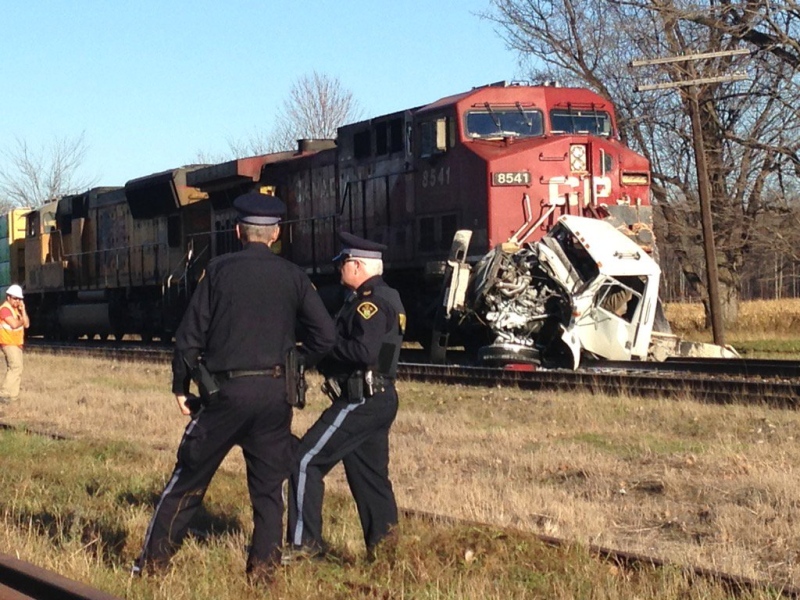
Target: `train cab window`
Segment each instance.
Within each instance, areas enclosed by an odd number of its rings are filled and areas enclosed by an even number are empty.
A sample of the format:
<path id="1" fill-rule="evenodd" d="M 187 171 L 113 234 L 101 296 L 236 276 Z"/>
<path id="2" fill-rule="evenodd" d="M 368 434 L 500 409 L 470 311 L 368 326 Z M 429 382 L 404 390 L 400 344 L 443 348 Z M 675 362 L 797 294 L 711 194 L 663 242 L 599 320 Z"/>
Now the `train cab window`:
<path id="1" fill-rule="evenodd" d="M 354 157 L 358 159 L 363 158 L 368 158 L 371 154 L 371 137 L 369 129 L 354 134 L 353 139 L 353 147 Z"/>
<path id="2" fill-rule="evenodd" d="M 57 225 L 56 216 L 55 212 L 46 211 L 41 213 L 41 216 L 43 228 L 42 231 L 48 233 L 53 232 L 57 230 Z"/>
<path id="3" fill-rule="evenodd" d="M 427 157 L 435 154 L 444 153 L 447 149 L 447 118 L 440 118 L 438 119 L 420 123 L 420 157 Z"/>
<path id="4" fill-rule="evenodd" d="M 377 156 L 403 151 L 405 146 L 404 135 L 404 122 L 402 118 L 396 118 L 388 121 L 377 123 L 375 127 L 375 152 Z"/>
<path id="5" fill-rule="evenodd" d="M 26 238 L 34 238 L 38 236 L 39 230 L 40 217 L 39 213 L 35 211 L 30 213 L 26 216 Z"/>
<path id="6" fill-rule="evenodd" d="M 541 111 L 518 106 L 513 108 L 492 106 L 487 103 L 483 108 L 467 112 L 465 116 L 465 130 L 467 137 L 475 139 L 493 139 L 505 137 L 526 137 L 539 136 L 543 134 L 543 119 Z"/>
<path id="7" fill-rule="evenodd" d="M 611 133 L 611 121 L 609 113 L 604 111 L 592 110 L 578 110 L 577 109 L 555 109 L 550 112 L 551 128 L 554 132 L 573 133 L 584 133 L 592 135 L 608 137 Z"/>
<path id="8" fill-rule="evenodd" d="M 602 173 L 608 173 L 613 170 L 614 164 L 613 157 L 609 154 L 604 152 L 602 155 Z"/>

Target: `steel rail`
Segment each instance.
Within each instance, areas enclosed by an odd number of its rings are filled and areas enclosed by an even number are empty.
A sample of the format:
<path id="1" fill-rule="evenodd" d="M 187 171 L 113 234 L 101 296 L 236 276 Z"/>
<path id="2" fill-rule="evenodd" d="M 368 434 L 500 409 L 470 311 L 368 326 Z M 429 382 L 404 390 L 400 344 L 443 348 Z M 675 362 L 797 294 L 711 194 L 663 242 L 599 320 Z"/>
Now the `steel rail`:
<path id="1" fill-rule="evenodd" d="M 736 358 L 730 359 L 708 358 L 670 358 L 663 362 L 619 361 L 600 361 L 584 363 L 584 369 L 610 369 L 614 368 L 631 371 L 644 371 L 663 372 L 678 371 L 698 373 L 721 374 L 727 374 L 737 376 L 749 376 L 791 378 L 800 378 L 800 362 L 796 361 L 771 359 L 750 359 Z"/>
<path id="2" fill-rule="evenodd" d="M 22 599 L 45 600 L 121 600 L 117 597 L 77 581 L 66 578 L 56 573 L 26 562 L 5 554 L 0 554 L 0 598 L 12 600 Z"/>
<path id="3" fill-rule="evenodd" d="M 720 376 L 682 372 L 661 372 L 602 370 L 579 371 L 553 370 L 521 371 L 480 367 L 450 366 L 419 364 L 401 364 L 398 370 L 398 378 L 432 383 L 455 384 L 490 387 L 507 387 L 538 391 L 584 391 L 614 395 L 622 393 L 645 397 L 691 398 L 705 402 L 726 404 L 735 403 L 758 403 L 783 408 L 797 408 L 800 395 L 800 381 L 776 378 Z"/>
<path id="4" fill-rule="evenodd" d="M 403 380 L 452 385 L 513 388 L 536 391 L 601 393 L 612 395 L 625 394 L 650 398 L 688 398 L 709 403 L 732 404 L 761 404 L 778 408 L 796 409 L 800 403 L 800 362 L 790 361 L 730 359 L 684 359 L 662 363 L 619 361 L 592 362 L 579 371 L 560 369 L 507 369 L 461 365 L 434 365 L 425 363 L 403 362 L 398 367 L 398 378 Z M 25 347 L 33 351 L 98 357 L 119 360 L 169 363 L 173 351 L 168 347 L 148 347 L 135 344 L 113 345 L 106 343 L 52 343 L 37 341 Z"/>

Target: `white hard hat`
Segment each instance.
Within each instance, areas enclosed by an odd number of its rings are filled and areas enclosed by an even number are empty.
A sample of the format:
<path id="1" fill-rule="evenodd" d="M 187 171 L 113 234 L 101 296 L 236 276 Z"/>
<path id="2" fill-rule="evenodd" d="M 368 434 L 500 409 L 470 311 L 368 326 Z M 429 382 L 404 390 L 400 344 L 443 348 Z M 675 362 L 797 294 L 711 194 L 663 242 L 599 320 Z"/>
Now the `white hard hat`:
<path id="1" fill-rule="evenodd" d="M 11 296 L 17 298 L 22 299 L 24 298 L 22 288 L 16 284 L 12 284 L 7 288 L 6 293 L 7 296 Z"/>

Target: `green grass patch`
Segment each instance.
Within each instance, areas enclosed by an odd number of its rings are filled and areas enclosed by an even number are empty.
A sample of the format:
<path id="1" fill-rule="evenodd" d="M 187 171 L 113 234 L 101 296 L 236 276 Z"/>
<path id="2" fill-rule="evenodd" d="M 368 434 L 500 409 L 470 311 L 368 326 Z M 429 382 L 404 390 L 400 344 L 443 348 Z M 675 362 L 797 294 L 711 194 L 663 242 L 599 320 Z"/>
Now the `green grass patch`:
<path id="1" fill-rule="evenodd" d="M 329 539 L 345 558 L 341 562 L 303 562 L 283 568 L 270 588 L 249 586 L 243 573 L 250 524 L 250 510 L 243 476 L 223 471 L 217 474 L 200 513 L 192 524 L 194 531 L 166 573 L 130 580 L 128 570 L 139 549 L 149 517 L 168 474 L 154 468 L 153 452 L 125 442 L 103 443 L 79 440 L 59 440 L 6 430 L 0 434 L 0 451 L 5 459 L 0 477 L 0 542 L 21 557 L 124 598 L 181 600 L 190 598 L 243 599 L 271 597 L 336 599 L 383 598 L 389 599 L 628 598 L 728 598 L 727 590 L 714 584 L 690 581 L 680 570 L 641 568 L 629 570 L 599 559 L 582 546 L 550 547 L 532 534 L 486 526 L 432 524 L 424 520 L 402 519 L 397 537 L 380 549 L 379 560 L 371 564 L 364 559 L 359 525 L 350 497 L 328 495 L 325 518 Z M 613 442 L 587 433 L 579 439 L 609 452 L 629 451 L 632 446 Z M 767 592 L 742 597 L 769 598 Z"/>
<path id="2" fill-rule="evenodd" d="M 637 435 L 634 439 L 627 435 L 611 435 L 607 433 L 587 432 L 579 432 L 562 440 L 562 442 L 584 444 L 614 457 L 629 460 L 656 455 L 663 456 L 686 453 L 699 454 L 705 452 L 705 445 L 698 442 L 677 437 L 660 437 L 649 435 Z"/>
<path id="3" fill-rule="evenodd" d="M 698 441 L 687 439 L 670 437 L 670 438 L 646 435 L 640 437 L 638 443 L 640 448 L 650 454 L 658 455 L 667 457 L 673 455 L 688 454 L 703 454 L 707 449 L 707 445 Z"/>
<path id="4" fill-rule="evenodd" d="M 755 340 L 744 340 L 734 343 L 734 346 L 739 353 L 744 356 L 771 354 L 772 355 L 787 355 L 785 359 L 796 359 L 800 354 L 800 339 L 757 339 Z"/>

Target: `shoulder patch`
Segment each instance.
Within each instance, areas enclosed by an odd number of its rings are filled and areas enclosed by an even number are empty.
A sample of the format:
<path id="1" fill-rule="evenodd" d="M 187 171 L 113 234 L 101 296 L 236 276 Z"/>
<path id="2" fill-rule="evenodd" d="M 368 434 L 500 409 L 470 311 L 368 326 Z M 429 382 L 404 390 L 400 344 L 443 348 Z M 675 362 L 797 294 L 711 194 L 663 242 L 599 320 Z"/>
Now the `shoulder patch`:
<path id="1" fill-rule="evenodd" d="M 378 307 L 371 302 L 367 301 L 362 303 L 356 308 L 357 312 L 366 320 L 368 320 L 378 312 Z"/>

